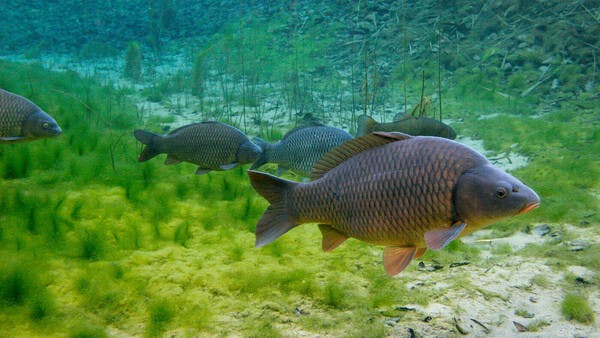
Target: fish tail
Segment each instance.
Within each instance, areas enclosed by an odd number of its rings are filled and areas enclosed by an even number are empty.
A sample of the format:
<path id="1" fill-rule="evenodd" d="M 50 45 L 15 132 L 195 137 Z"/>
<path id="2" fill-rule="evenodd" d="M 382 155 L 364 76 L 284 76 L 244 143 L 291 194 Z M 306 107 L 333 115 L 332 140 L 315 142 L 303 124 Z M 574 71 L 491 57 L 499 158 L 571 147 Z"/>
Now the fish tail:
<path id="1" fill-rule="evenodd" d="M 156 156 L 161 153 L 158 149 L 158 140 L 162 138 L 162 136 L 157 134 L 152 133 L 144 130 L 135 130 L 134 135 L 137 140 L 146 145 L 139 156 L 138 159 L 139 162 L 143 162 L 148 160 Z"/>
<path id="2" fill-rule="evenodd" d="M 365 115 L 358 116 L 358 120 L 357 137 L 363 136 L 371 132 L 374 128 L 377 123 L 374 119 L 369 116 Z"/>
<path id="3" fill-rule="evenodd" d="M 257 223 L 255 235 L 256 237 L 255 247 L 261 247 L 275 240 L 297 225 L 292 219 L 288 207 L 286 198 L 292 190 L 298 183 L 276 177 L 272 175 L 260 172 L 249 170 L 248 174 L 251 184 L 257 192 L 271 203 L 270 205 Z"/>
<path id="4" fill-rule="evenodd" d="M 256 169 L 265 164 L 269 162 L 269 151 L 272 146 L 271 144 L 263 139 L 256 137 L 251 140 L 262 149 L 262 152 L 254 162 L 250 168 L 252 170 Z"/>

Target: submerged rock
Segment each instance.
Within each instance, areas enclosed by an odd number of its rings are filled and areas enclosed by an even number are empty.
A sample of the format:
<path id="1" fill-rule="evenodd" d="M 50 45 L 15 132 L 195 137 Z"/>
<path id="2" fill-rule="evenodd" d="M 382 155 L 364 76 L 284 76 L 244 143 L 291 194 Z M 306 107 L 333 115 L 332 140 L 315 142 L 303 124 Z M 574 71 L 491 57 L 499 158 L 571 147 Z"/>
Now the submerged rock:
<path id="1" fill-rule="evenodd" d="M 533 230 L 534 234 L 538 235 L 538 236 L 542 237 L 550 233 L 551 229 L 549 225 L 547 224 L 539 224 L 535 226 Z"/>
<path id="2" fill-rule="evenodd" d="M 576 251 L 582 251 L 588 248 L 590 245 L 586 240 L 582 239 L 579 239 L 572 241 L 569 243 L 570 249 L 569 247 L 570 251 L 578 252 Z"/>

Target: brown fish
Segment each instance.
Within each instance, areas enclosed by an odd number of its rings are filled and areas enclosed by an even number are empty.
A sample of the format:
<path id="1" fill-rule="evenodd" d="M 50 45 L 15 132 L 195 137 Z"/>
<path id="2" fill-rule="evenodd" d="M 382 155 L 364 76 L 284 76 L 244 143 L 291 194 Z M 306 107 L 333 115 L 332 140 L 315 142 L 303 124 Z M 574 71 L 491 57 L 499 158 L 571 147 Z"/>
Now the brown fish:
<path id="1" fill-rule="evenodd" d="M 404 269 L 412 259 L 420 257 L 428 249 L 440 249 L 459 236 L 469 234 L 495 221 L 529 211 L 537 207 L 540 201 L 536 193 L 517 179 L 494 166 L 480 154 L 466 146 L 444 138 L 423 136 L 413 137 L 405 134 L 377 132 L 363 137 L 348 141 L 324 156 L 315 166 L 310 183 L 297 183 L 259 172 L 249 171 L 250 183 L 271 204 L 258 222 L 256 229 L 256 247 L 266 245 L 299 224 L 314 222 L 318 223 L 323 236 L 322 248 L 329 252 L 350 237 L 374 244 L 386 246 L 383 257 L 385 269 L 389 275 L 395 275 Z"/>
<path id="2" fill-rule="evenodd" d="M 142 163 L 162 153 L 168 154 L 165 164 L 177 164 L 184 161 L 199 165 L 196 175 L 204 174 L 214 170 L 229 170 L 240 164 L 254 162 L 261 152 L 261 148 L 249 140 L 245 134 L 236 128 L 220 122 L 207 121 L 207 122 L 190 124 L 179 128 L 166 135 L 160 135 L 142 130 L 134 130 L 134 136 L 142 143 L 146 145 L 138 159 Z"/>
<path id="3" fill-rule="evenodd" d="M 10 92 L 0 89 L 0 143 L 9 143 L 22 141 L 26 141 L 55 136 L 62 132 L 56 121 L 28 99 Z"/>
<path id="4" fill-rule="evenodd" d="M 453 128 L 438 120 L 426 117 L 416 117 L 409 114 L 405 115 L 398 115 L 395 117 L 393 122 L 385 123 L 378 123 L 372 118 L 366 115 L 359 116 L 358 123 L 357 137 L 363 136 L 372 132 L 378 131 L 389 132 L 400 132 L 415 136 L 436 136 L 451 139 L 456 139 L 456 133 Z"/>

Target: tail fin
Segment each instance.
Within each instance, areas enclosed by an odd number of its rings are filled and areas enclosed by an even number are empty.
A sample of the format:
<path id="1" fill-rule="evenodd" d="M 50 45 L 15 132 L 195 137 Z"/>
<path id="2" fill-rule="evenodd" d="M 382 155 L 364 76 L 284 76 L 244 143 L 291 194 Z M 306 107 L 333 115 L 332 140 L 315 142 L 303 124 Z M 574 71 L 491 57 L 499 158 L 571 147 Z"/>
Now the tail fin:
<path id="1" fill-rule="evenodd" d="M 369 116 L 365 115 L 360 115 L 358 118 L 358 125 L 356 138 L 357 137 L 363 136 L 373 131 L 374 128 L 377 123 L 374 119 Z"/>
<path id="2" fill-rule="evenodd" d="M 148 160 L 156 156 L 161 153 L 158 149 L 158 142 L 163 136 L 146 131 L 142 130 L 135 130 L 134 135 L 137 140 L 146 145 L 139 156 L 138 159 L 139 162 L 143 162 Z"/>
<path id="3" fill-rule="evenodd" d="M 262 152 L 254 162 L 250 168 L 250 170 L 252 170 L 256 169 L 265 164 L 269 162 L 269 151 L 272 146 L 270 143 L 260 138 L 256 137 L 251 140 L 262 149 Z"/>
<path id="4" fill-rule="evenodd" d="M 265 173 L 249 170 L 248 174 L 251 184 L 257 192 L 271 203 L 257 224 L 255 234 L 256 238 L 255 247 L 261 247 L 275 240 L 297 225 L 291 218 L 287 205 L 286 197 L 293 187 L 299 183 L 279 178 Z"/>

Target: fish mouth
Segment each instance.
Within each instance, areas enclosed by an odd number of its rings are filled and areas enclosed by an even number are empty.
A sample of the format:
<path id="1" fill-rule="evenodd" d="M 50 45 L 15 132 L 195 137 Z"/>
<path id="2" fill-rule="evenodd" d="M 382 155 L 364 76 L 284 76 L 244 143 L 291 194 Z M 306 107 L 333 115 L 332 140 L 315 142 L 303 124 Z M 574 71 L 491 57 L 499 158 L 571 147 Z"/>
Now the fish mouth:
<path id="1" fill-rule="evenodd" d="M 541 202 L 533 202 L 524 206 L 517 214 L 517 215 L 525 213 L 530 211 L 538 207 L 540 203 Z"/>

